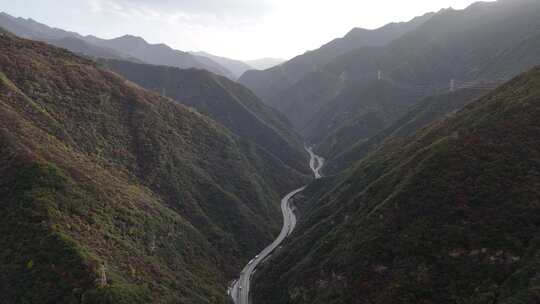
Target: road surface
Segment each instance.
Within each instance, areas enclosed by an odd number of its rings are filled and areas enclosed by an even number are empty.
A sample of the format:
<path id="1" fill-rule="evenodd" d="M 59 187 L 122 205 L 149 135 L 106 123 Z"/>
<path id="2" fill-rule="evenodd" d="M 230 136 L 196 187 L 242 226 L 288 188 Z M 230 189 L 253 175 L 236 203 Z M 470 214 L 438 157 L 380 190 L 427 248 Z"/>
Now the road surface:
<path id="1" fill-rule="evenodd" d="M 229 290 L 231 296 L 235 304 L 250 304 L 250 280 L 258 265 L 270 255 L 286 238 L 294 229 L 296 225 L 296 217 L 290 204 L 290 199 L 307 187 L 305 186 L 295 190 L 285 196 L 281 201 L 281 207 L 283 218 L 283 224 L 282 229 L 278 237 L 268 246 L 245 266 L 240 275 L 239 279 L 233 283 Z M 305 147 L 310 156 L 310 160 L 309 164 L 315 178 L 317 179 L 322 177 L 320 171 L 324 163 L 324 159 L 314 153 L 311 147 Z"/>
<path id="2" fill-rule="evenodd" d="M 324 164 L 324 158 L 314 154 L 312 147 L 305 147 L 306 151 L 310 154 L 310 160 L 309 164 L 311 169 L 313 172 L 316 179 L 322 178 L 322 174 L 320 172 Z"/>

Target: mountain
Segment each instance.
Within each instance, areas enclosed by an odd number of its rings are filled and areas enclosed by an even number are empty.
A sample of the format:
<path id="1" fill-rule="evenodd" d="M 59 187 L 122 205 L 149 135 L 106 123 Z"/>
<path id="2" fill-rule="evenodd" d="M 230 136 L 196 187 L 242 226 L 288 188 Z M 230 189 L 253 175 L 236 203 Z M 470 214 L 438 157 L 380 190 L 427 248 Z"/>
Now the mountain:
<path id="1" fill-rule="evenodd" d="M 40 38 L 46 40 L 58 40 L 67 37 L 83 38 L 79 34 L 72 32 L 65 31 L 60 29 L 49 27 L 30 18 L 28 19 L 14 17 L 4 12 L 0 12 L 0 27 L 22 38 L 33 39 Z"/>
<path id="2" fill-rule="evenodd" d="M 439 119 L 443 119 L 449 115 L 451 115 L 473 101 L 488 93 L 484 90 L 474 89 L 471 88 L 458 90 L 454 92 L 448 92 L 435 95 L 425 98 L 412 107 L 412 109 L 388 127 L 382 131 L 373 136 L 365 136 L 357 142 L 351 143 L 347 143 L 349 147 L 344 146 L 336 151 L 344 151 L 339 153 L 331 151 L 338 145 L 328 147 L 323 144 L 331 141 L 325 140 L 319 149 L 332 156 L 327 162 L 325 169 L 326 174 L 338 174 L 340 171 L 352 168 L 354 163 L 364 158 L 375 151 L 386 143 L 394 140 L 411 136 L 415 132 Z M 355 134 L 348 137 L 354 140 L 358 138 Z M 343 141 L 336 135 L 336 141 Z M 345 130 L 339 130 L 340 133 Z"/>
<path id="3" fill-rule="evenodd" d="M 538 50 L 540 50 L 540 31 L 527 37 L 522 41 L 515 45 L 497 54 L 490 62 L 485 64 L 480 70 L 479 77 L 481 78 L 488 79 L 491 77 L 495 77 L 504 79 L 516 75 L 532 66 L 540 63 Z"/>
<path id="4" fill-rule="evenodd" d="M 448 9 L 440 11 L 394 40 L 382 46 L 366 46 L 350 51 L 335 58 L 321 69 L 311 72 L 282 92 L 275 88 L 275 97 L 269 102 L 286 114 L 296 128 L 312 143 L 331 153 L 327 158 L 331 158 L 344 152 L 353 144 L 367 140 L 369 136 L 390 126 L 398 118 L 411 109 L 401 106 L 407 102 L 411 107 L 424 97 L 449 91 L 453 78 L 456 88 L 484 85 L 485 89 L 491 89 L 494 83 L 498 83 L 540 63 L 540 54 L 537 50 L 537 41 L 540 30 L 540 2 L 532 0 L 514 1 L 480 2 L 461 10 Z M 374 99 L 370 91 L 376 91 L 380 81 L 388 83 L 397 90 L 416 93 L 420 97 L 415 101 L 410 101 L 409 96 L 394 95 L 392 100 L 385 99 L 390 94 L 380 94 L 381 100 Z M 380 122 L 378 130 L 374 129 L 373 116 Z M 384 109 L 396 109 L 392 116 L 388 116 Z M 362 108 L 365 103 L 371 104 L 370 108 Z M 336 139 L 343 143 L 335 143 Z"/>
<path id="5" fill-rule="evenodd" d="M 139 59 L 146 63 L 157 65 L 164 65 L 182 68 L 195 68 L 204 69 L 234 79 L 234 75 L 226 69 L 208 58 L 199 56 L 195 56 L 186 52 L 173 49 L 164 44 L 151 44 L 145 41 L 143 38 L 129 35 L 107 40 L 91 36 L 86 39 L 96 45 L 111 48 Z"/>
<path id="6" fill-rule="evenodd" d="M 18 18 L 13 17 L 3 12 L 0 12 L 0 27 L 1 27 L 20 37 L 35 40 L 44 41 L 57 46 L 65 48 L 77 53 L 95 57 L 143 62 L 154 64 L 160 64 L 184 68 L 194 68 L 205 69 L 235 80 L 235 76 L 229 71 L 217 63 L 206 57 L 192 55 L 186 52 L 175 50 L 164 44 L 149 44 L 143 38 L 128 35 L 108 40 L 89 35 L 90 36 L 83 36 L 77 33 L 50 27 L 30 19 Z"/>
<path id="7" fill-rule="evenodd" d="M 140 64 L 124 61 L 108 60 L 103 62 L 106 66 L 117 73 L 149 90 L 153 90 L 176 100 L 189 107 L 193 107 L 199 112 L 210 117 L 220 123 L 239 136 L 254 142 L 283 161 L 287 165 L 304 174 L 310 174 L 309 169 L 306 165 L 308 160 L 304 148 L 302 139 L 294 130 L 284 115 L 262 103 L 253 93 L 244 87 L 224 77 L 202 70 L 183 70 L 171 67 Z"/>
<path id="8" fill-rule="evenodd" d="M 320 198 L 297 203 L 300 220 L 288 243 L 257 271 L 253 293 L 255 303 L 378 303 L 537 303 L 540 299 L 540 282 L 537 274 L 540 261 L 540 208 L 538 203 L 540 195 L 540 135 L 540 68 L 536 68 L 509 82 L 451 116 L 416 132 L 413 136 L 387 144 L 356 165 L 349 174 L 326 181 L 319 181 L 317 186 L 330 191 L 315 196 Z"/>
<path id="9" fill-rule="evenodd" d="M 317 148 L 319 152 L 330 157 L 334 156 L 347 149 L 357 142 L 366 140 L 377 134 L 383 129 L 396 121 L 422 98 L 422 93 L 410 88 L 397 86 L 391 82 L 383 80 L 375 80 L 354 86 L 347 86 L 328 104 L 323 105 L 312 122 L 308 124 L 303 133 L 312 134 L 311 141 L 319 144 Z M 305 109 L 299 113 L 304 113 L 309 110 Z M 293 104 L 297 106 L 302 103 Z"/>
<path id="10" fill-rule="evenodd" d="M 44 43 L 21 39 L 3 31 L 0 35 L 0 218 L 0 291 L 3 303 L 228 303 L 226 292 L 228 283 L 248 260 L 271 241 L 281 228 L 279 198 L 291 189 L 305 183 L 305 178 L 257 145 L 238 137 L 212 120 L 170 99 L 146 90 L 89 60 Z"/>
<path id="11" fill-rule="evenodd" d="M 73 37 L 66 37 L 54 40 L 52 39 L 47 39 L 41 40 L 58 47 L 66 49 L 78 54 L 79 54 L 93 58 L 105 58 L 110 59 L 127 60 L 142 63 L 142 61 L 140 60 L 109 48 L 96 46 L 89 43 L 81 39 Z"/>
<path id="12" fill-rule="evenodd" d="M 280 106 L 279 94 L 295 84 L 311 72 L 318 71 L 326 65 L 336 57 L 352 50 L 365 46 L 373 46 L 384 45 L 418 26 L 430 18 L 431 14 L 423 16 L 404 23 L 393 23 L 375 30 L 368 30 L 357 28 L 350 31 L 347 35 L 342 38 L 336 39 L 324 45 L 319 49 L 305 53 L 279 65 L 264 71 L 247 71 L 238 81 L 252 90 L 267 103 L 279 109 L 283 107 Z M 249 62 L 247 63 L 253 66 L 255 65 Z"/>
<path id="13" fill-rule="evenodd" d="M 301 101 L 313 105 L 312 111 L 305 110 L 307 117 L 291 119 L 297 125 L 309 120 L 302 133 L 309 139 L 322 146 L 331 147 L 335 138 L 331 133 L 338 134 L 347 133 L 351 128 L 351 121 L 360 121 L 361 125 L 356 128 L 357 139 L 351 138 L 349 142 L 357 142 L 367 139 L 363 136 L 368 130 L 362 129 L 364 111 L 358 112 L 359 116 L 344 120 L 338 119 L 330 133 L 319 127 L 327 124 L 330 117 L 334 122 L 337 118 L 356 112 L 355 108 L 364 102 L 366 92 L 361 92 L 356 89 L 376 80 L 380 71 L 383 80 L 427 96 L 449 89 L 452 78 L 458 87 L 483 87 L 489 89 L 501 79 L 507 79 L 540 63 L 540 54 L 537 49 L 540 32 L 540 2 L 529 0 L 476 3 L 463 10 L 443 10 L 415 29 L 383 47 L 364 47 L 338 57 L 326 66 L 325 77 L 346 78 L 346 84 L 340 87 L 334 86 L 316 96 Z M 336 98 L 328 100 L 325 95 L 338 89 L 344 92 L 357 91 L 344 99 L 342 94 L 337 94 Z M 306 87 L 321 87 L 316 83 L 309 83 L 288 91 L 291 101 L 295 91 L 305 91 Z M 350 146 L 344 145 L 333 149 L 332 153 L 340 153 Z M 280 99 L 283 104 L 287 104 L 287 96 L 281 94 Z M 394 104 L 400 103 L 403 99 L 396 96 Z M 319 138 L 327 138 L 322 142 L 318 142 Z M 290 113 L 290 109 L 283 112 Z M 311 115 L 316 110 L 316 114 Z"/>
<path id="14" fill-rule="evenodd" d="M 244 72 L 248 70 L 253 69 L 253 67 L 244 62 L 224 57 L 217 56 L 204 52 L 191 52 L 191 54 L 202 57 L 206 57 L 210 59 L 224 67 L 230 71 L 231 71 L 234 76 L 233 80 L 238 79 Z"/>
<path id="15" fill-rule="evenodd" d="M 243 61 L 247 64 L 257 70 L 265 70 L 281 64 L 286 61 L 286 60 L 279 58 L 274 58 L 266 57 L 268 58 L 263 58 L 251 60 Z"/>

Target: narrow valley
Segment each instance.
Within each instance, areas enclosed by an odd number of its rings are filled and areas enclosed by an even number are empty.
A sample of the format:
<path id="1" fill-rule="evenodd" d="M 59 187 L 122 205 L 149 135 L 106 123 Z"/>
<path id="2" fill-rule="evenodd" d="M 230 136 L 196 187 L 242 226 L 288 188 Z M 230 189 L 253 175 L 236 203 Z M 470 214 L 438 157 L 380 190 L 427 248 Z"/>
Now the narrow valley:
<path id="1" fill-rule="evenodd" d="M 281 207 L 283 218 L 283 225 L 279 236 L 268 246 L 252 259 L 248 263 L 242 270 L 238 279 L 234 281 L 228 292 L 232 298 L 235 304 L 250 304 L 250 293 L 251 279 L 257 268 L 258 265 L 262 263 L 277 249 L 278 249 L 285 240 L 294 230 L 297 221 L 294 212 L 294 207 L 291 202 L 294 196 L 302 192 L 307 187 L 305 186 L 288 193 L 281 201 Z M 310 157 L 309 165 L 316 180 L 322 177 L 320 172 L 324 164 L 324 159 L 314 153 L 312 147 L 306 147 L 305 150 L 309 153 Z"/>

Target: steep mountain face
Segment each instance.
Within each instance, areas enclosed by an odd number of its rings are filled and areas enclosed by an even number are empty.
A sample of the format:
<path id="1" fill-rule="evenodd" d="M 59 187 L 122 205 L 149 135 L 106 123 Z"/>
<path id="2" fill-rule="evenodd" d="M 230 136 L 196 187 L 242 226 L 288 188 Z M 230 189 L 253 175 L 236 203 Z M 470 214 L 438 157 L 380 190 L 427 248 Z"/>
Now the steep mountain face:
<path id="1" fill-rule="evenodd" d="M 418 130 L 439 119 L 443 119 L 447 116 L 464 107 L 464 106 L 487 93 L 485 90 L 473 89 L 462 89 L 460 90 L 431 96 L 424 99 L 414 106 L 408 113 L 401 117 L 389 127 L 371 137 L 365 137 L 357 142 L 349 144 L 349 148 L 344 148 L 334 151 L 327 152 L 327 155 L 334 155 L 326 162 L 325 171 L 328 174 L 335 174 L 352 167 L 355 162 L 362 159 L 386 143 L 398 139 L 408 137 Z M 322 145 L 320 149 L 323 150 L 328 147 Z M 353 138 L 358 138 L 358 136 L 349 136 Z M 323 144 L 329 141 L 326 139 Z M 341 149 L 344 152 L 338 153 Z"/>
<path id="2" fill-rule="evenodd" d="M 205 69 L 218 74 L 234 79 L 234 77 L 231 72 L 208 58 L 204 57 L 195 56 L 186 52 L 175 50 L 164 44 L 150 44 L 140 37 L 130 35 L 126 35 L 121 37 L 107 40 L 91 36 L 87 37 L 88 40 L 97 45 L 110 48 L 129 55 L 139 59 L 146 63 L 158 65 L 164 65 L 182 68 L 196 68 Z"/>
<path id="3" fill-rule="evenodd" d="M 526 38 L 516 45 L 509 48 L 499 53 L 488 63 L 479 70 L 483 71 L 479 75 L 480 78 L 487 79 L 494 76 L 501 78 L 509 78 L 531 67 L 540 63 L 539 54 L 538 50 L 540 50 L 540 31 Z"/>
<path id="4" fill-rule="evenodd" d="M 202 57 L 206 57 L 219 64 L 229 70 L 234 76 L 233 80 L 238 79 L 242 74 L 248 70 L 253 69 L 253 67 L 242 61 L 232 59 L 224 57 L 217 56 L 204 52 L 191 52 L 191 54 Z"/>
<path id="5" fill-rule="evenodd" d="M 317 115 L 317 119 L 313 120 L 303 132 L 311 135 L 310 139 L 314 142 L 320 143 L 317 150 L 324 155 L 333 156 L 347 149 L 357 142 L 366 140 L 377 134 L 383 129 L 399 119 L 405 113 L 422 97 L 422 93 L 405 87 L 399 87 L 390 82 L 382 80 L 377 80 L 354 86 L 348 86 L 334 98 L 332 102 L 323 106 Z"/>
<path id="6" fill-rule="evenodd" d="M 234 135 L 220 125 L 175 101 L 147 91 L 88 60 L 78 57 L 66 50 L 0 33 L 0 210 L 0 291 L 3 301 L 11 303 L 227 303 L 226 284 L 248 259 L 268 243 L 279 230 L 279 196 L 306 181 L 301 176 L 263 149 Z"/>
<path id="7" fill-rule="evenodd" d="M 264 104 L 252 93 L 244 87 L 226 78 L 201 70 L 184 70 L 163 66 L 157 66 L 110 60 L 103 63 L 109 68 L 130 80 L 148 89 L 153 90 L 170 97 L 190 107 L 222 124 L 238 135 L 256 143 L 280 159 L 287 165 L 306 174 L 310 174 L 306 165 L 308 159 L 303 147 L 303 143 L 299 135 L 295 133 L 286 118 L 280 113 Z"/>
<path id="8" fill-rule="evenodd" d="M 73 52 L 94 57 L 134 61 L 173 66 L 183 68 L 194 68 L 205 69 L 232 79 L 235 77 L 230 71 L 217 63 L 206 57 L 192 55 L 188 53 L 172 49 L 168 46 L 163 44 L 148 44 L 143 38 L 128 35 L 114 39 L 107 40 L 92 36 L 83 36 L 74 32 L 70 32 L 48 26 L 37 22 L 31 19 L 16 18 L 0 11 L 0 27 L 1 27 L 20 37 L 35 40 L 44 41 L 59 47 L 65 48 Z"/>
<path id="9" fill-rule="evenodd" d="M 412 137 L 389 143 L 357 165 L 354 170 L 342 178 L 320 199 L 303 203 L 298 227 L 286 246 L 275 254 L 257 273 L 253 303 L 535 303 L 540 300 L 540 282 L 537 275 L 540 263 L 540 206 L 540 135 L 540 68 L 536 68 L 467 106 L 456 114 L 417 132 Z"/>
<path id="10" fill-rule="evenodd" d="M 457 84 L 486 81 L 499 81 L 540 63 L 540 55 L 536 47 L 536 38 L 540 32 L 540 2 L 528 0 L 504 1 L 475 4 L 463 10 L 444 10 L 436 14 L 415 29 L 384 46 L 359 48 L 338 57 L 317 73 L 332 81 L 326 83 L 336 83 L 322 88 L 317 81 L 301 81 L 279 96 L 281 104 L 288 105 L 296 103 L 302 104 L 304 109 L 309 109 L 289 117 L 308 139 L 329 151 L 327 147 L 333 146 L 334 137 L 331 133 L 337 134 L 346 133 L 351 129 L 349 121 L 362 120 L 363 111 L 358 112 L 358 117 L 342 121 L 335 119 L 355 112 L 355 103 L 362 104 L 364 97 L 357 89 L 380 78 L 408 91 L 416 91 L 421 96 L 428 96 L 449 90 L 452 78 Z M 354 132 L 359 136 L 355 139 L 351 137 L 350 142 L 362 141 L 367 131 L 359 127 Z M 306 92 L 306 87 L 316 92 L 305 99 L 297 99 L 298 92 Z M 329 125 L 329 118 L 342 123 L 330 129 L 320 128 Z M 345 97 L 335 92 L 358 92 Z M 343 153 L 342 148 L 349 146 L 343 145 L 331 153 Z M 395 104 L 401 104 L 401 97 L 395 96 Z M 315 75 L 310 79 L 318 79 Z M 321 143 L 321 138 L 326 141 Z M 327 98 L 333 95 L 337 97 Z"/>
<path id="11" fill-rule="evenodd" d="M 365 46 L 378 46 L 386 44 L 418 26 L 430 18 L 432 14 L 430 14 L 417 18 L 405 23 L 392 23 L 376 30 L 354 29 L 342 38 L 331 41 L 320 48 L 316 50 L 308 52 L 270 69 L 262 71 L 247 71 L 238 81 L 252 90 L 267 103 L 279 109 L 282 109 L 279 95 L 310 73 L 320 70 L 335 58 L 349 51 Z"/>
<path id="12" fill-rule="evenodd" d="M 376 76 L 378 70 L 382 70 L 386 77 L 401 83 L 421 85 L 448 85 L 450 79 L 465 80 L 475 80 L 485 67 L 501 53 L 518 45 L 540 31 L 540 22 L 537 17 L 540 11 L 540 2 L 532 0 L 479 2 L 463 10 L 444 10 L 434 16 L 417 28 L 382 48 L 363 48 L 347 53 L 329 64 L 328 69 L 338 75 L 345 73 L 351 78 L 359 79 Z"/>

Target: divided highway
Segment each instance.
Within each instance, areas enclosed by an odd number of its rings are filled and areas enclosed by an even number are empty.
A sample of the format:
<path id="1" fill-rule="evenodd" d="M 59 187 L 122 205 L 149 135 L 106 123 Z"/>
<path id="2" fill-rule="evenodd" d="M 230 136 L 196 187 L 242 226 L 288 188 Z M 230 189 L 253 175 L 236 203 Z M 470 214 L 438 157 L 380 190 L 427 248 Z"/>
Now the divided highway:
<path id="1" fill-rule="evenodd" d="M 268 257 L 292 232 L 296 225 L 296 217 L 290 204 L 291 198 L 305 189 L 307 187 L 305 186 L 295 190 L 285 196 L 281 201 L 281 207 L 283 218 L 283 224 L 282 229 L 279 235 L 275 240 L 248 263 L 241 272 L 239 279 L 234 282 L 229 291 L 232 298 L 235 304 L 250 304 L 250 284 L 251 278 L 258 265 Z M 310 154 L 310 160 L 309 165 L 316 179 L 323 177 L 320 172 L 324 164 L 324 159 L 314 153 L 311 147 L 305 149 Z"/>

